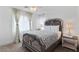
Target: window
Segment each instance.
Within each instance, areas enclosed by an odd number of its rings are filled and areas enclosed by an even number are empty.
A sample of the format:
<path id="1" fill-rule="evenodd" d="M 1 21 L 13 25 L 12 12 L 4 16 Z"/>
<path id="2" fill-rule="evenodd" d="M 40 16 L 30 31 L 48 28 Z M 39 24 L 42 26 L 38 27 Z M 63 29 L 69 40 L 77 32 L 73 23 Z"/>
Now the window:
<path id="1" fill-rule="evenodd" d="M 20 37 L 20 41 L 22 41 L 23 35 L 24 34 L 29 30 L 30 30 L 30 25 L 28 16 L 24 15 L 20 15 L 19 20 L 19 27 Z"/>
<path id="2" fill-rule="evenodd" d="M 14 9 L 13 12 L 14 12 L 12 16 L 13 20 L 12 30 L 13 32 L 14 37 L 16 40 L 17 41 L 22 41 L 23 35 L 24 34 L 29 30 L 30 30 L 30 22 L 29 18 L 30 20 L 29 16 L 30 16 L 27 12 L 27 15 L 25 12 L 17 11 L 16 13 Z"/>
<path id="3" fill-rule="evenodd" d="M 29 22 L 29 18 L 27 16 L 23 15 L 21 15 L 19 19 L 19 26 L 20 32 L 26 32 L 26 31 L 30 30 Z"/>

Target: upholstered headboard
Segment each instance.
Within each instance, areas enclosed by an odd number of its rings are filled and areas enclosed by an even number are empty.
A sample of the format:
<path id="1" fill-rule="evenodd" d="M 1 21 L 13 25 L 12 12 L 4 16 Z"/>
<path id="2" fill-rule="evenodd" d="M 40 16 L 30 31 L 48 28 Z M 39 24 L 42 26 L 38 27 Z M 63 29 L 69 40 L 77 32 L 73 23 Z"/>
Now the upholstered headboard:
<path id="1" fill-rule="evenodd" d="M 55 25 L 59 25 L 59 31 L 61 31 L 61 38 L 62 40 L 63 32 L 63 20 L 59 18 L 53 18 L 55 19 L 50 19 L 45 22 L 45 25 L 48 26 L 53 25 L 51 26 Z"/>
<path id="2" fill-rule="evenodd" d="M 63 22 L 62 19 L 58 18 L 53 18 L 55 19 L 50 19 L 45 22 L 45 25 L 48 26 L 53 25 L 51 26 L 55 25 L 59 25 L 59 31 L 62 31 L 63 26 Z"/>

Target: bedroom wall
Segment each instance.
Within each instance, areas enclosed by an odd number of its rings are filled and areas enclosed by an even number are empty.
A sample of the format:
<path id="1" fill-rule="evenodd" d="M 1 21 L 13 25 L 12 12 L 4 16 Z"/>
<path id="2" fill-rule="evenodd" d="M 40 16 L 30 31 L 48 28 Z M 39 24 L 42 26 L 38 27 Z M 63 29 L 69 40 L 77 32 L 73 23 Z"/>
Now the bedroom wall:
<path id="1" fill-rule="evenodd" d="M 0 7 L 0 46 L 8 44 L 13 42 L 12 31 L 12 21 L 11 14 L 12 12 L 10 8 L 8 7 Z"/>
<path id="2" fill-rule="evenodd" d="M 39 21 L 38 17 L 39 19 L 39 15 L 45 14 L 46 20 L 52 18 L 60 18 L 64 20 L 64 22 L 69 21 L 67 20 L 72 20 L 74 27 L 76 28 L 77 22 L 76 24 L 77 20 L 77 7 L 75 6 L 47 6 L 49 7 L 45 6 L 47 7 L 39 7 L 39 10 L 38 8 L 37 12 L 34 13 L 32 17 L 32 29 L 36 29 L 36 28 L 38 24 Z M 77 29 L 73 29 L 76 31 Z"/>
<path id="3" fill-rule="evenodd" d="M 77 8 L 77 22 L 75 19 L 76 29 L 76 33 L 77 31 L 79 35 L 79 5 Z"/>

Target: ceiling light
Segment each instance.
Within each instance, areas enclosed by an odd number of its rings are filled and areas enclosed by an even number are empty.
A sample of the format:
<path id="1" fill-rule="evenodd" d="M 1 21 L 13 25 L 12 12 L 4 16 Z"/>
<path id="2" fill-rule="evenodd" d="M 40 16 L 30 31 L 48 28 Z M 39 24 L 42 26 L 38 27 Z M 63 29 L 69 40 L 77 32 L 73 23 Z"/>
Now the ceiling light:
<path id="1" fill-rule="evenodd" d="M 33 6 L 29 9 L 34 12 L 37 11 L 37 7 L 35 6 Z"/>

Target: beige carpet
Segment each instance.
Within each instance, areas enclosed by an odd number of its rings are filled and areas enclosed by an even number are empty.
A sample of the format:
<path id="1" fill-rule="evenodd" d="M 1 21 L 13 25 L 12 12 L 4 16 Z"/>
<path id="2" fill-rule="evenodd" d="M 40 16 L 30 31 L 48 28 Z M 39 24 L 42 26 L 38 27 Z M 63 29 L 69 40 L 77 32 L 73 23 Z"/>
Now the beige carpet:
<path id="1" fill-rule="evenodd" d="M 0 47 L 0 52 L 28 52 L 28 50 L 27 50 L 22 47 L 22 43 L 17 43 L 19 44 L 11 44 Z"/>
<path id="2" fill-rule="evenodd" d="M 57 48 L 53 51 L 56 52 L 73 52 L 75 51 L 64 47 L 61 46 L 63 45 L 58 45 L 58 47 L 55 47 Z"/>
<path id="3" fill-rule="evenodd" d="M 17 43 L 19 44 L 11 44 L 0 47 L 0 52 L 30 52 L 28 50 L 22 47 L 22 43 Z M 64 48 L 60 45 L 57 46 L 59 47 L 55 47 L 57 48 L 53 51 L 56 52 L 74 52 L 74 51 L 70 49 Z"/>

